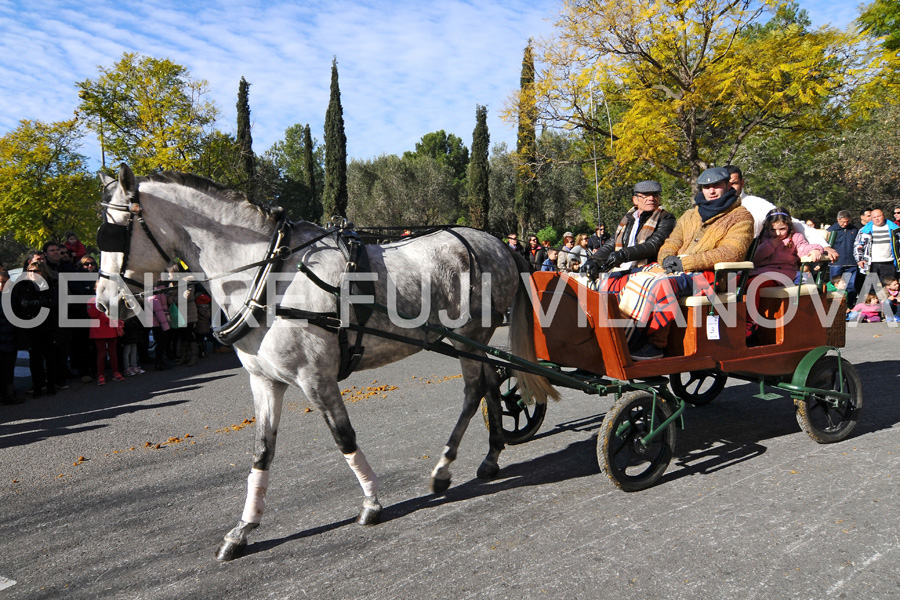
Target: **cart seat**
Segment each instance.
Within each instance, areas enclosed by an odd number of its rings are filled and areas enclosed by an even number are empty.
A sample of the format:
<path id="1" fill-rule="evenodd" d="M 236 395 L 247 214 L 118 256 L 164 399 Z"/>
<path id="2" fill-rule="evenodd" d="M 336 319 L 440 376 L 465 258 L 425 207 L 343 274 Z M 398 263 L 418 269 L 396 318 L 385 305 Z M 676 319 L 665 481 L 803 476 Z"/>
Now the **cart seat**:
<path id="1" fill-rule="evenodd" d="M 750 261 L 739 261 L 735 262 L 719 262 L 714 265 L 715 276 L 717 283 L 722 280 L 730 274 L 735 274 L 748 273 L 754 268 L 754 264 Z M 679 305 L 687 307 L 692 307 L 709 306 L 711 302 L 708 296 L 704 294 L 700 295 L 683 297 L 679 298 Z M 738 293 L 734 292 L 720 292 L 715 294 L 717 300 L 717 304 L 730 304 L 739 301 Z"/>
<path id="2" fill-rule="evenodd" d="M 706 295 L 700 295 L 696 296 L 679 297 L 679 305 L 687 307 L 694 307 L 707 306 L 711 305 L 711 299 Z M 721 293 L 715 295 L 718 304 L 725 304 L 737 302 L 737 293 Z"/>
<path id="3" fill-rule="evenodd" d="M 777 298 L 781 299 L 788 298 L 794 298 L 802 296 L 808 296 L 818 294 L 818 287 L 814 284 L 804 284 L 800 285 L 795 285 L 788 287 L 767 287 L 759 290 L 759 296 L 763 298 Z"/>

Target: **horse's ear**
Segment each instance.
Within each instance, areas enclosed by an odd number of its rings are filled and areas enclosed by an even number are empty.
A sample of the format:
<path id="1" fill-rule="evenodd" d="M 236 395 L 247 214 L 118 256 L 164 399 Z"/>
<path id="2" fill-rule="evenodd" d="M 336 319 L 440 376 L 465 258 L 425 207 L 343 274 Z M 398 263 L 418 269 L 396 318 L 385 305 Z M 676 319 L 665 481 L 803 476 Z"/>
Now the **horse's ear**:
<path id="1" fill-rule="evenodd" d="M 108 186 L 115 181 L 115 180 L 102 171 L 98 171 L 98 175 L 104 188 Z"/>
<path id="2" fill-rule="evenodd" d="M 135 177 L 132 171 L 125 163 L 121 163 L 118 173 L 118 183 L 125 193 L 132 193 L 135 189 Z"/>

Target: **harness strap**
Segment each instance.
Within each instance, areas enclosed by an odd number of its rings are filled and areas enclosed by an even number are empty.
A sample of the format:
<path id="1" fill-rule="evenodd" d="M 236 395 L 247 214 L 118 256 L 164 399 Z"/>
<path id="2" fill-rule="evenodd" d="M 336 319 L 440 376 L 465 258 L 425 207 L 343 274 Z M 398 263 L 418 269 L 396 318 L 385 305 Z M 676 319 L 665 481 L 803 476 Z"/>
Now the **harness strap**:
<path id="1" fill-rule="evenodd" d="M 138 213 L 137 218 L 143 230 L 162 258 L 166 260 L 167 264 L 173 262 L 169 256 L 163 249 L 154 236 L 143 218 L 142 213 Z M 129 227 L 131 227 L 133 223 L 129 222 Z M 124 272 L 124 261 L 123 263 L 123 274 Z"/>
<path id="2" fill-rule="evenodd" d="M 272 270 L 280 269 L 284 260 L 284 253 L 280 251 L 280 247 L 289 245 L 293 226 L 282 211 L 268 250 L 265 263 L 258 271 L 252 283 L 245 300 L 236 313 L 225 323 L 220 327 L 214 330 L 213 334 L 219 342 L 225 345 L 231 345 L 237 341 L 249 332 L 251 325 L 248 321 L 252 317 L 256 322 L 266 308 L 260 301 L 265 290 L 265 285 Z"/>
<path id="3" fill-rule="evenodd" d="M 420 339 L 381 330 L 353 323 L 343 326 L 335 313 L 318 313 L 294 308 L 277 306 L 276 315 L 284 318 L 303 319 L 309 323 L 332 332 L 337 332 L 349 330 L 371 335 L 417 347 L 453 358 L 464 358 L 483 363 L 498 368 L 512 368 L 516 370 L 546 377 L 546 370 L 538 366 L 534 367 L 494 358 L 457 349 L 445 341 L 443 336 L 439 336 L 435 341 L 429 342 L 426 338 Z M 497 350 L 494 355 L 504 358 L 509 354 Z M 344 379 L 349 373 L 339 378 L 339 381 Z M 472 344 L 472 340 L 460 340 Z"/>
<path id="4" fill-rule="evenodd" d="M 338 247 L 346 259 L 346 272 L 350 273 L 371 271 L 364 243 L 355 232 L 342 229 L 334 233 Z M 361 359 L 365 349 L 363 345 L 364 333 L 358 330 L 354 346 L 350 348 L 346 327 L 337 332 L 341 357 L 338 380 L 343 380 L 355 370 Z M 353 309 L 357 322 L 361 326 L 365 326 L 373 311 L 371 305 L 360 305 L 354 304 Z M 374 282 L 368 281 L 351 281 L 351 288 L 373 297 L 375 292 Z"/>

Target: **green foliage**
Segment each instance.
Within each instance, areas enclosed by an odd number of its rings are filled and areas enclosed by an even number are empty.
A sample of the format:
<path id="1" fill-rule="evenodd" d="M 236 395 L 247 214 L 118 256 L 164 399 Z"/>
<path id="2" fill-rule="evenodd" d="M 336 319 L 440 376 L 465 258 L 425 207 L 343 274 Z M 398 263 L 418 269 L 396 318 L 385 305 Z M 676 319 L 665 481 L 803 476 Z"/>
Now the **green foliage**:
<path id="1" fill-rule="evenodd" d="M 857 20 L 866 32 L 884 38 L 882 44 L 887 51 L 897 52 L 900 48 L 900 4 L 895 0 L 875 0 L 866 6 Z"/>
<path id="2" fill-rule="evenodd" d="M 524 51 L 520 79 L 517 145 L 516 151 L 517 167 L 515 209 L 518 219 L 518 231 L 523 233 L 531 228 L 534 221 L 534 213 L 537 190 L 537 184 L 535 170 L 537 159 L 536 126 L 536 110 L 534 102 L 534 86 L 535 70 L 531 39 Z"/>
<path id="3" fill-rule="evenodd" d="M 322 154 L 315 148 L 308 123 L 304 128 L 303 149 L 303 180 L 306 190 L 306 197 L 305 206 L 307 215 L 306 219 L 312 222 L 321 222 L 323 212 L 319 189 L 317 187 L 317 181 L 324 179 L 318 175 L 322 169 L 320 161 L 316 156 Z"/>
<path id="4" fill-rule="evenodd" d="M 824 155 L 814 154 L 809 155 L 823 158 L 827 169 L 826 173 L 842 190 L 847 209 L 860 210 L 867 208 L 882 208 L 888 216 L 892 213 L 888 210 L 900 204 L 900 142 L 896 133 L 900 128 L 900 105 L 895 103 L 882 106 L 871 112 L 868 118 L 841 132 L 831 135 L 830 148 Z"/>
<path id="5" fill-rule="evenodd" d="M 226 186 L 238 189 L 245 189 L 246 181 L 246 175 L 243 169 L 243 163 L 240 146 L 234 136 L 217 131 L 213 131 L 203 139 L 200 156 L 194 161 L 193 172 Z"/>
<path id="6" fill-rule="evenodd" d="M 193 171 L 203 148 L 203 142 L 219 113 L 213 102 L 205 99 L 208 89 L 207 81 L 192 79 L 187 69 L 168 60 L 126 53 L 110 68 L 100 67 L 100 77 L 77 83 L 80 100 L 78 115 L 88 128 L 98 133 L 99 140 L 111 163 L 127 162 L 137 175 L 163 170 Z"/>
<path id="7" fill-rule="evenodd" d="M 456 223 L 463 212 L 454 181 L 454 173 L 450 167 L 429 156 L 415 156 L 400 158 L 395 155 L 384 155 L 371 160 L 352 160 L 348 167 L 348 184 L 351 199 L 348 216 L 359 226 L 382 226 L 435 225 Z"/>
<path id="8" fill-rule="evenodd" d="M 313 222 L 321 222 L 323 214 L 321 200 L 321 184 L 324 180 L 324 170 L 323 165 L 324 149 L 311 137 L 309 125 L 295 124 L 287 129 L 283 140 L 278 141 L 267 151 L 259 162 L 259 172 L 260 185 L 269 201 L 285 208 L 293 219 L 301 219 Z"/>
<path id="9" fill-rule="evenodd" d="M 535 234 L 540 242 L 549 241 L 552 246 L 558 246 L 561 240 L 560 237 L 561 234 L 551 225 L 546 225 Z"/>
<path id="10" fill-rule="evenodd" d="M 476 125 L 473 132 L 472 155 L 469 165 L 467 202 L 468 208 L 468 222 L 470 226 L 481 229 L 487 229 L 490 209 L 490 191 L 489 181 L 490 177 L 489 146 L 490 138 L 487 123 L 487 107 L 480 105 L 476 105 Z"/>
<path id="11" fill-rule="evenodd" d="M 325 120 L 325 182 L 323 196 L 324 219 L 329 219 L 334 215 L 347 216 L 348 191 L 347 184 L 347 170 L 346 139 L 338 78 L 337 62 L 334 58 L 332 65 L 330 98 Z"/>
<path id="12" fill-rule="evenodd" d="M 236 106 L 237 112 L 237 140 L 240 152 L 240 161 L 244 177 L 241 187 L 252 200 L 255 196 L 255 183 L 256 177 L 255 158 L 252 147 L 252 139 L 249 100 L 248 96 L 250 85 L 242 75 L 239 85 L 238 101 Z"/>
<path id="13" fill-rule="evenodd" d="M 560 232 L 585 222 L 584 212 L 595 214 L 593 198 L 586 195 L 587 184 L 580 161 L 570 161 L 567 157 L 571 156 L 577 143 L 572 137 L 546 131 L 539 140 L 538 151 L 546 159 L 534 173 L 535 199 L 529 215 L 530 226 L 521 233 L 535 230 L 549 225 Z M 516 207 L 516 179 L 519 173 L 519 165 L 516 153 L 510 152 L 505 143 L 493 146 L 491 159 L 490 184 L 491 203 L 489 215 L 489 224 L 492 231 L 503 235 L 519 230 L 520 216 Z M 582 225 L 582 229 L 586 231 L 590 228 Z"/>
<path id="14" fill-rule="evenodd" d="M 488 222 L 489 230 L 499 235 L 505 235 L 517 230 L 518 224 L 518 219 L 515 212 L 515 197 L 516 167 L 515 158 L 504 142 L 493 145 L 490 161 L 489 193 L 491 199 Z"/>
<path id="15" fill-rule="evenodd" d="M 87 170 L 84 157 L 75 152 L 83 135 L 74 119 L 48 124 L 38 121 L 22 120 L 17 128 L 0 138 L 0 231 L 11 232 L 16 242 L 37 248 L 48 240 L 62 240 L 64 233 L 69 230 L 74 231 L 88 245 L 99 223 L 97 202 L 98 190 L 96 180 Z"/>
<path id="16" fill-rule="evenodd" d="M 420 142 L 416 142 L 415 152 L 408 151 L 404 153 L 403 158 L 408 159 L 419 157 L 427 157 L 435 160 L 439 163 L 450 168 L 454 175 L 453 183 L 459 191 L 464 191 L 466 184 L 466 177 L 469 160 L 469 152 L 460 138 L 453 134 L 448 134 L 443 130 L 424 134 Z"/>

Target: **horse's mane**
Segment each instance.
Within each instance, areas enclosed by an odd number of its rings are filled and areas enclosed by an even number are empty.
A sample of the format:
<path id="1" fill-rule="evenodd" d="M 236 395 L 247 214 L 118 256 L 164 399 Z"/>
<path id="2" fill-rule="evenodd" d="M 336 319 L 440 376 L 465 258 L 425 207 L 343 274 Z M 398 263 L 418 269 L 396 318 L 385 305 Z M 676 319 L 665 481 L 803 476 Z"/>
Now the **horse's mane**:
<path id="1" fill-rule="evenodd" d="M 185 186 L 204 193 L 211 194 L 234 203 L 246 203 L 251 205 L 263 216 L 268 219 L 274 218 L 275 214 L 274 210 L 270 207 L 250 201 L 244 192 L 226 187 L 207 178 L 193 174 L 174 171 L 167 171 L 151 174 L 141 178 L 146 181 L 165 183 L 172 183 Z"/>

